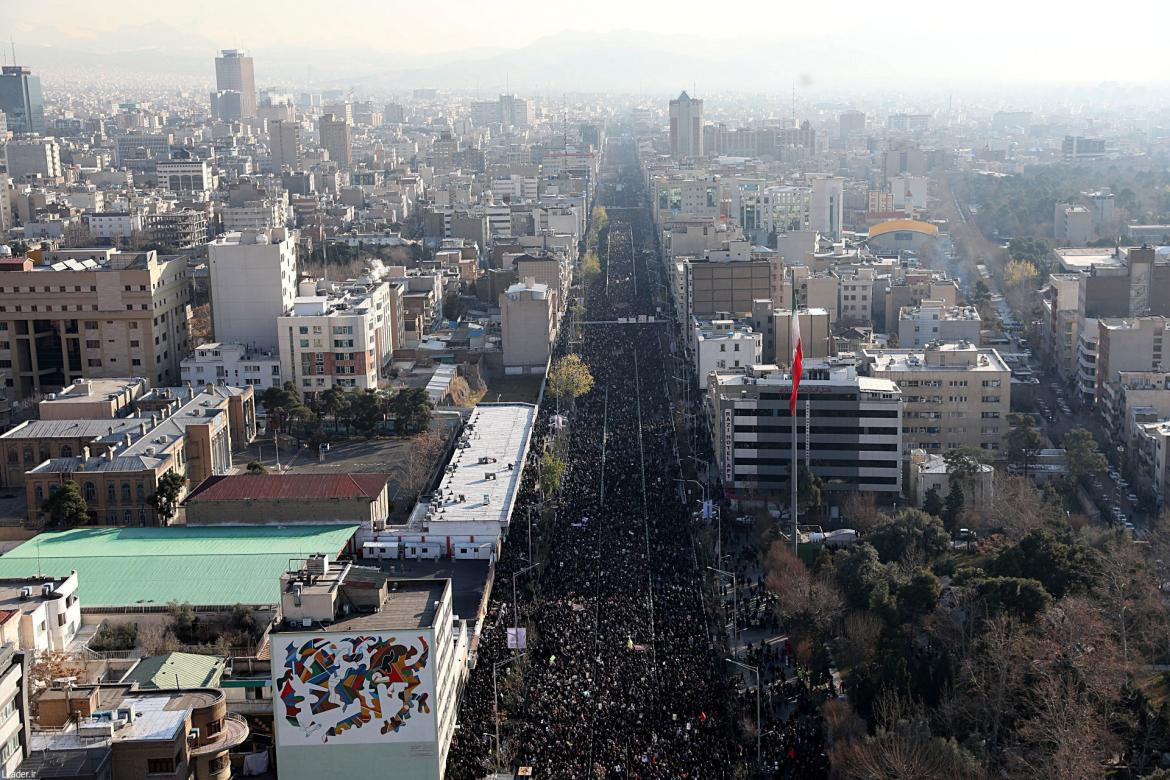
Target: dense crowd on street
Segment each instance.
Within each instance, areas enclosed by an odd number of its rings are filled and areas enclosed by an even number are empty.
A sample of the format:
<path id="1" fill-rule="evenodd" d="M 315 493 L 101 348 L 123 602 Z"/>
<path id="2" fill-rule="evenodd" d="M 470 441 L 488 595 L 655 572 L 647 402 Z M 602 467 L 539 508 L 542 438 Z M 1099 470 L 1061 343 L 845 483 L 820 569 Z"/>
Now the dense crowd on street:
<path id="1" fill-rule="evenodd" d="M 586 288 L 585 301 L 589 320 L 575 349 L 592 371 L 596 385 L 569 409 L 567 430 L 554 433 L 547 409 L 541 411 L 508 542 L 496 567 L 496 588 L 449 756 L 447 778 L 477 780 L 493 770 L 499 753 L 501 770 L 530 765 L 539 778 L 723 778 L 755 759 L 739 738 L 732 669 L 724 662 L 723 637 L 714 637 L 703 593 L 703 565 L 680 487 L 681 472 L 670 406 L 662 379 L 670 355 L 669 332 L 660 324 L 615 323 L 615 319 L 653 311 L 644 263 L 634 251 L 635 236 L 644 241 L 650 229 L 644 210 L 608 203 L 610 221 L 601 274 Z M 535 569 L 519 575 L 519 615 L 512 614 L 511 587 L 500 587 L 527 566 L 526 517 L 540 499 L 534 465 L 542 450 L 559 447 L 567 466 L 555 504 L 555 518 L 545 512 L 533 528 Z M 779 721 L 768 756 L 785 776 L 816 777 L 821 743 L 797 720 L 791 730 Z M 758 581 L 745 588 L 747 619 L 769 619 Z M 526 649 L 508 648 L 505 629 L 513 625 L 528 626 Z M 567 351 L 568 328 L 563 328 L 558 350 Z M 634 187 L 617 194 L 634 201 Z"/>

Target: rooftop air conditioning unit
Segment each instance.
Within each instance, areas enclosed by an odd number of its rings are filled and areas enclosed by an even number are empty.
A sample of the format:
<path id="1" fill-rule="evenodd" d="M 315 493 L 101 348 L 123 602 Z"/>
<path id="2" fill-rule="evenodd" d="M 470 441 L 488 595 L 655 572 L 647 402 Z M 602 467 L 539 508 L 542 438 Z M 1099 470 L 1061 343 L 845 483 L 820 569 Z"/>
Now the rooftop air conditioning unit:
<path id="1" fill-rule="evenodd" d="M 41 591 L 44 597 L 50 596 L 54 593 L 55 587 L 53 583 L 43 583 Z"/>
<path id="2" fill-rule="evenodd" d="M 20 587 L 19 596 L 21 600 L 27 600 L 31 598 L 32 594 L 32 588 L 29 586 Z"/>
<path id="3" fill-rule="evenodd" d="M 330 561 L 327 554 L 322 553 L 311 555 L 306 561 L 306 569 L 310 574 L 325 575 L 328 570 Z"/>

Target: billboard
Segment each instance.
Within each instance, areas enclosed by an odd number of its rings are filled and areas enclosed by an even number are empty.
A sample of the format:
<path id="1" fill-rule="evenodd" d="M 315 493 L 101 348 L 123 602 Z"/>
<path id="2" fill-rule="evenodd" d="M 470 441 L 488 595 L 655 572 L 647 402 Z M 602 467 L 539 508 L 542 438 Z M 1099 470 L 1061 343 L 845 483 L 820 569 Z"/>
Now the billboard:
<path id="1" fill-rule="evenodd" d="M 429 631 L 335 634 L 273 634 L 274 722 L 279 746 L 436 741 L 433 638 Z"/>

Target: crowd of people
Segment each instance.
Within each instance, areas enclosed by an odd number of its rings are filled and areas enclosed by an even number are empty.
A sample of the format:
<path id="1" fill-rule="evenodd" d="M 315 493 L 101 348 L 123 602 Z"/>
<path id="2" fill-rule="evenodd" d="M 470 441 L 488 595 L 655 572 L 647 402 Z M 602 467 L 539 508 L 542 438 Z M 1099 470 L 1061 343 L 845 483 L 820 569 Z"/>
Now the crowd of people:
<path id="1" fill-rule="evenodd" d="M 725 661 L 724 637 L 713 636 L 711 608 L 702 595 L 705 564 L 685 507 L 670 401 L 661 382 L 670 354 L 669 333 L 662 324 L 615 322 L 617 318 L 654 312 L 643 255 L 635 253 L 635 235 L 646 241 L 651 230 L 635 186 L 609 190 L 609 225 L 601 272 L 585 292 L 587 317 L 577 350 L 595 378 L 594 388 L 568 410 L 569 424 L 563 432 L 553 431 L 548 411 L 542 409 L 513 518 L 532 511 L 541 498 L 532 465 L 542 452 L 555 448 L 567 464 L 556 499 L 555 521 L 548 517 L 534 525 L 535 561 L 527 560 L 526 523 L 515 521 L 495 573 L 498 584 L 522 569 L 518 615 L 512 613 L 510 588 L 497 589 L 478 648 L 477 663 L 462 700 L 458 729 L 447 759 L 448 779 L 479 780 L 493 771 L 528 766 L 537 778 L 720 778 L 738 776 L 755 755 L 744 744 L 733 697 L 735 674 Z M 792 744 L 797 756 L 783 767 L 812 767 L 813 736 L 801 730 L 788 733 L 777 724 L 776 743 Z M 507 627 L 527 626 L 526 648 L 508 647 Z M 632 143 L 617 148 L 632 160 Z M 566 327 L 557 350 L 565 352 Z"/>

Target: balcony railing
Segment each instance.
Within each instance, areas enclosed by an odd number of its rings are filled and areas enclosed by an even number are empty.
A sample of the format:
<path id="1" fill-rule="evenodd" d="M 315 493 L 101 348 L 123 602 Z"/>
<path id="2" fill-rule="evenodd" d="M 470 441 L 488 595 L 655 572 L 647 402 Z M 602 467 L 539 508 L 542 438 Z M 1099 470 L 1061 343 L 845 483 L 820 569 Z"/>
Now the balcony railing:
<path id="1" fill-rule="evenodd" d="M 232 713 L 227 713 L 224 718 L 222 728 L 209 742 L 199 745 L 192 746 L 190 753 L 194 756 L 201 756 L 221 752 L 239 746 L 248 738 L 250 730 L 246 720 L 243 716 Z"/>

